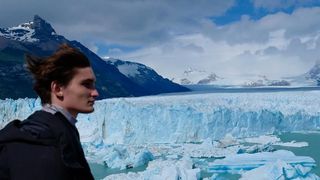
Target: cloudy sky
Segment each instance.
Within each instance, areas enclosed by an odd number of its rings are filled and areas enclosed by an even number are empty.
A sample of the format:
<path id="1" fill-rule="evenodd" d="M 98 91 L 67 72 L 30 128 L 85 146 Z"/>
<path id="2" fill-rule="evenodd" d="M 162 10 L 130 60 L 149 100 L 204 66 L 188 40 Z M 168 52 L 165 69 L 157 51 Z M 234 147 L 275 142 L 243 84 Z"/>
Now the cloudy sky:
<path id="1" fill-rule="evenodd" d="M 102 57 L 113 57 L 145 64 L 153 68 L 163 76 L 170 78 L 179 76 L 190 67 L 215 73 L 221 76 L 241 76 L 250 74 L 263 75 L 273 78 L 298 75 L 307 72 L 320 58 L 320 0 L 90 0 L 57 0 L 53 1 L 45 0 L 0 0 L 0 27 L 9 27 L 32 20 L 35 14 L 39 15 L 51 24 L 58 34 L 63 35 L 70 40 L 78 40 Z"/>

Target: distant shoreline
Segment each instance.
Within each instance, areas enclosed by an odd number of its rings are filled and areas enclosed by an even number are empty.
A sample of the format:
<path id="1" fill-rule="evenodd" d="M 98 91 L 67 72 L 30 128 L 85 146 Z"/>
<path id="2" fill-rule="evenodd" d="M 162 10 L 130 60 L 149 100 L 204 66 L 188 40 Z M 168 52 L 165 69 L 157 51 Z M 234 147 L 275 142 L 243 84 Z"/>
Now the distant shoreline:
<path id="1" fill-rule="evenodd" d="M 189 94 L 210 93 L 254 93 L 274 92 L 295 91 L 315 91 L 320 90 L 320 86 L 308 86 L 304 87 L 290 86 L 269 86 L 251 87 L 231 86 L 226 86 L 206 85 L 183 85 L 186 87 L 190 89 L 192 91 L 188 92 L 176 93 L 171 93 L 159 94 L 160 96 L 164 95 L 168 95 Z"/>

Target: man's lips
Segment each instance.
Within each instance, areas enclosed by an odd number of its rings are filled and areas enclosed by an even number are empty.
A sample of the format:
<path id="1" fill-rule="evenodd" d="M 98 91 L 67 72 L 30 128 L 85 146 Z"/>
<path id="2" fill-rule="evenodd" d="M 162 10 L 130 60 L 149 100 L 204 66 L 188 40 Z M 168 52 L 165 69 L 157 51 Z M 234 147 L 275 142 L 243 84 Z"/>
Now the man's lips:
<path id="1" fill-rule="evenodd" d="M 89 101 L 87 102 L 91 105 L 94 105 L 94 101 L 95 103 L 94 99 L 93 101 Z"/>

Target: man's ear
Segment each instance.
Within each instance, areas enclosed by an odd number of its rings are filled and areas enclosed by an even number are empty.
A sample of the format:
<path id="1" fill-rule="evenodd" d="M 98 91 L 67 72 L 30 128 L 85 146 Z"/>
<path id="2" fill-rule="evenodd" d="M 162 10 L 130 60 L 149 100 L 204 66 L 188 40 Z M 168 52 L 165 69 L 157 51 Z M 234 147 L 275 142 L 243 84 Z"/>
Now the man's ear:
<path id="1" fill-rule="evenodd" d="M 52 81 L 51 84 L 51 91 L 56 97 L 60 99 L 61 98 L 63 98 L 63 93 L 62 89 L 63 89 L 61 84 L 60 84 L 56 81 Z"/>

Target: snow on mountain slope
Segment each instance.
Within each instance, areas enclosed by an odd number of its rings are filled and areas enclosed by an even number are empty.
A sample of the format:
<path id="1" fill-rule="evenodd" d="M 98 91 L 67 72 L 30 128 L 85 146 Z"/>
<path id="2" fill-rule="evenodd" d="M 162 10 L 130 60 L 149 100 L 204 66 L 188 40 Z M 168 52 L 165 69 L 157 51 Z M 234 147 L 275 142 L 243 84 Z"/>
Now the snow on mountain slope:
<path id="1" fill-rule="evenodd" d="M 301 75 L 296 76 L 292 77 L 287 77 L 286 79 L 291 82 L 292 85 L 309 86 L 319 86 L 320 84 L 320 61 L 316 62 L 314 66 L 307 72 Z"/>
<path id="2" fill-rule="evenodd" d="M 173 78 L 173 81 L 182 85 L 202 84 L 213 84 L 218 80 L 224 79 L 218 76 L 214 73 L 211 73 L 203 70 L 199 70 L 191 67 L 189 68 L 183 72 L 183 74 L 179 77 Z"/>
<path id="3" fill-rule="evenodd" d="M 314 66 L 310 70 L 303 74 L 291 77 L 271 78 L 264 75 L 254 74 L 244 74 L 240 76 L 235 75 L 231 75 L 219 76 L 212 72 L 210 72 L 193 68 L 189 68 L 185 71 L 179 76 L 173 78 L 174 81 L 182 85 L 205 85 L 228 86 L 239 86 L 248 87 L 271 86 L 318 86 L 320 83 L 320 62 L 316 62 Z"/>
<path id="4" fill-rule="evenodd" d="M 110 64 L 115 65 L 121 73 L 128 77 L 135 77 L 141 75 L 140 70 L 145 71 L 152 71 L 152 69 L 142 64 L 125 61 L 121 61 L 121 60 L 108 57 L 109 58 L 105 58 L 106 61 L 110 62 Z"/>
<path id="5" fill-rule="evenodd" d="M 40 40 L 32 37 L 35 35 L 35 30 L 31 27 L 33 26 L 33 22 L 28 22 L 30 23 L 25 23 L 21 24 L 16 27 L 15 27 L 0 29 L 0 36 L 2 36 L 9 39 L 14 40 L 26 42 L 36 42 Z"/>
<path id="6" fill-rule="evenodd" d="M 145 65 L 139 63 L 117 59 L 111 58 L 105 58 L 105 61 L 109 64 L 115 66 L 121 73 L 127 77 L 132 81 L 137 84 L 146 89 L 152 90 L 153 92 L 162 93 L 179 92 L 184 91 L 188 91 L 190 90 L 173 82 L 163 77 L 156 72 L 156 71 L 149 67 Z"/>
<path id="7" fill-rule="evenodd" d="M 268 77 L 264 75 L 254 74 L 245 74 L 241 76 L 232 75 L 224 76 L 219 76 L 214 73 L 203 70 L 199 70 L 194 68 L 189 68 L 185 71 L 179 76 L 173 78 L 174 81 L 182 85 L 194 85 L 199 84 L 223 86 L 241 86 L 248 87 L 271 86 L 318 86 L 320 83 L 320 61 L 317 61 L 314 66 L 309 69 L 306 73 L 299 75 L 290 77 L 286 77 L 276 78 L 276 79 Z"/>
<path id="8" fill-rule="evenodd" d="M 0 28 L 0 36 L 12 40 L 14 40 L 26 43 L 35 43 L 40 41 L 44 39 L 46 40 L 49 38 L 60 39 L 63 37 L 58 35 L 57 35 L 55 31 L 49 23 L 48 23 L 39 16 L 35 14 L 33 21 L 27 22 L 28 23 L 23 23 L 15 27 L 4 28 Z"/>
<path id="9" fill-rule="evenodd" d="M 204 70 L 200 70 L 193 68 L 189 68 L 188 70 L 184 71 L 182 75 L 172 79 L 176 82 L 182 85 L 205 85 L 228 86 L 239 86 L 248 87 L 271 86 L 289 86 L 290 82 L 283 79 L 274 80 L 270 79 L 264 75 L 250 74 L 240 76 L 234 75 L 230 75 L 222 77 L 212 72 L 208 72 Z"/>

